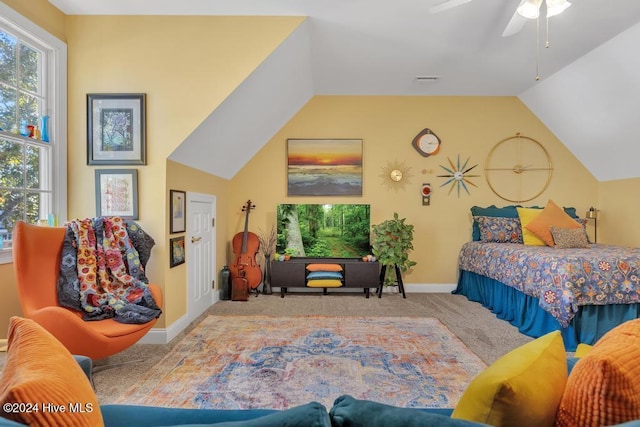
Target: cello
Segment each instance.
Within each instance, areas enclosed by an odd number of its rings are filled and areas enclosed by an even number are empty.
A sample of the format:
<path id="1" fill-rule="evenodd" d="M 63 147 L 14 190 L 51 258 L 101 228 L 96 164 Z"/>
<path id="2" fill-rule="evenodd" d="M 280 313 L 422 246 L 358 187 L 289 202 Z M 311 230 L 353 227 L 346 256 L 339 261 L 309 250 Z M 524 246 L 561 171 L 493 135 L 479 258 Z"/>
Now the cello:
<path id="1" fill-rule="evenodd" d="M 238 301 L 242 300 L 246 301 L 249 290 L 256 289 L 262 281 L 262 272 L 255 259 L 260 244 L 258 236 L 248 230 L 249 213 L 255 207 L 249 199 L 241 210 L 246 213 L 244 231 L 233 236 L 232 244 L 235 256 L 235 262 L 230 266 L 232 281 L 232 300 Z"/>

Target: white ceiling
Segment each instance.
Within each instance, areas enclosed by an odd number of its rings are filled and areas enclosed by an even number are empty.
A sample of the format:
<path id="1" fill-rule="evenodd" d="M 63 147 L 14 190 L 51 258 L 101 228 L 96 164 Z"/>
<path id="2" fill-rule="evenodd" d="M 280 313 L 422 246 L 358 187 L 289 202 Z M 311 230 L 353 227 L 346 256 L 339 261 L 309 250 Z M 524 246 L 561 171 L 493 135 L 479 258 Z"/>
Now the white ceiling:
<path id="1" fill-rule="evenodd" d="M 562 14 L 549 20 L 550 49 L 541 48 L 539 63 L 540 81 L 536 81 L 536 21 L 529 21 L 518 34 L 502 38 L 502 34 L 520 0 L 476 0 L 437 14 L 429 14 L 429 8 L 443 0 L 90 0 L 48 0 L 66 14 L 129 15 L 282 15 L 307 16 L 313 94 L 441 95 L 480 95 L 519 96 L 530 108 L 592 172 L 599 181 L 640 176 L 633 159 L 640 157 L 640 144 L 630 144 L 638 141 L 638 122 L 626 109 L 640 106 L 640 67 L 637 52 L 625 49 L 640 46 L 640 0 L 572 0 L 573 5 Z M 603 160 L 602 153 L 594 154 L 593 146 L 603 142 L 584 129 L 596 125 L 602 128 L 611 146 L 624 142 L 617 151 L 628 154 L 621 158 Z M 436 82 L 422 83 L 416 81 L 415 76 L 440 76 Z M 541 45 L 545 37 L 545 19 L 540 19 Z M 268 130 L 262 143 L 266 143 L 274 133 Z M 620 161 L 629 163 L 620 172 Z M 557 100 L 562 101 L 562 110 L 557 109 Z M 563 121 L 565 114 L 573 119 Z"/>

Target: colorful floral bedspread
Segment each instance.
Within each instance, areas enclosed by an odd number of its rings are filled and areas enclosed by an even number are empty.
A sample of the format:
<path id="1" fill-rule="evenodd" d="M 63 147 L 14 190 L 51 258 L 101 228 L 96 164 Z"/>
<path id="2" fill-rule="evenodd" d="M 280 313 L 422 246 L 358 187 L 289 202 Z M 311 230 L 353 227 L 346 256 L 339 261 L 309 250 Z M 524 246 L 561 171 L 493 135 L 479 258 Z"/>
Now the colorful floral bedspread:
<path id="1" fill-rule="evenodd" d="M 558 320 L 562 327 L 567 327 L 576 313 L 579 306 L 589 305 L 628 304 L 640 302 L 640 248 L 630 248 L 596 244 L 587 249 L 556 249 L 551 247 L 527 246 L 522 244 L 502 243 L 468 242 L 462 247 L 459 257 L 459 269 L 483 275 L 515 288 L 528 295 L 538 298 L 540 306 Z"/>

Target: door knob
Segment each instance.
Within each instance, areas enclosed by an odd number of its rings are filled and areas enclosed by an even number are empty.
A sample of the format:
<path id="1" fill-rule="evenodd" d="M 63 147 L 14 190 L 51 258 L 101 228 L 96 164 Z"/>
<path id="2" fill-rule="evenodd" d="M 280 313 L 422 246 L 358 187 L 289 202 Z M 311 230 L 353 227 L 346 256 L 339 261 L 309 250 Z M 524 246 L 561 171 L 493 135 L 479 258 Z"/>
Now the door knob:
<path id="1" fill-rule="evenodd" d="M 194 243 L 199 241 L 203 238 L 201 237 L 193 237 L 192 235 L 191 239 L 191 243 Z"/>

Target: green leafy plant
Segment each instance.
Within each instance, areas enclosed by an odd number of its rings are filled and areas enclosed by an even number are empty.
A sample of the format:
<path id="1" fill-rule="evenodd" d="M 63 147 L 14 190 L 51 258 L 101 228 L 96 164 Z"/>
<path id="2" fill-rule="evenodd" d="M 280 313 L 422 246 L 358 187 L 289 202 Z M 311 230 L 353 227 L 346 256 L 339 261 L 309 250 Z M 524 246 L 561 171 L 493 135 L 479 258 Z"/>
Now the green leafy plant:
<path id="1" fill-rule="evenodd" d="M 393 268 L 387 268 L 384 281 L 385 287 L 396 283 L 395 270 L 393 266 L 397 265 L 403 273 L 418 263 L 409 259 L 409 251 L 413 250 L 413 236 L 414 226 L 406 223 L 406 218 L 400 219 L 397 213 L 394 213 L 394 218 L 372 226 L 373 235 L 372 244 L 372 250 L 374 255 L 381 264 Z"/>

